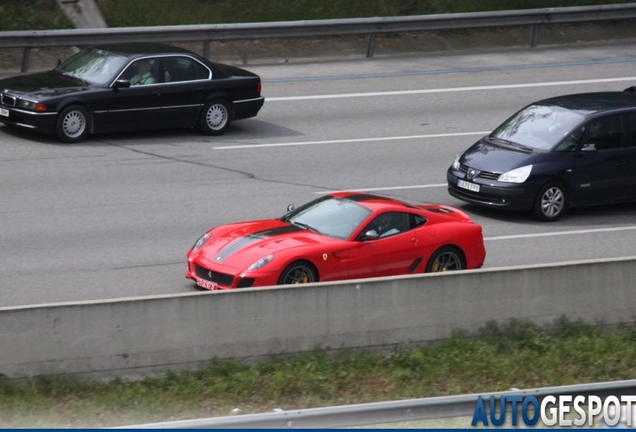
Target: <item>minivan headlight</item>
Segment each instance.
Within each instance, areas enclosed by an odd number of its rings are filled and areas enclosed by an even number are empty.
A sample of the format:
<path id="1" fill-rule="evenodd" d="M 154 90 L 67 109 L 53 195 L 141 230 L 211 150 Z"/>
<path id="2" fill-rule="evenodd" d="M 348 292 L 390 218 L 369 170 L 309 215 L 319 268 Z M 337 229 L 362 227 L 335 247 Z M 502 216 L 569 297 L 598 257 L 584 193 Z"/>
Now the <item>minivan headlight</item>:
<path id="1" fill-rule="evenodd" d="M 526 181 L 531 173 L 532 169 L 532 165 L 528 165 L 526 166 L 520 167 L 502 174 L 499 176 L 498 180 L 499 182 L 518 183 L 522 183 Z"/>
<path id="2" fill-rule="evenodd" d="M 457 171 L 458 170 L 460 169 L 460 159 L 463 154 L 464 153 L 459 153 L 461 154 L 457 154 L 454 159 L 452 164 L 452 168 Z"/>

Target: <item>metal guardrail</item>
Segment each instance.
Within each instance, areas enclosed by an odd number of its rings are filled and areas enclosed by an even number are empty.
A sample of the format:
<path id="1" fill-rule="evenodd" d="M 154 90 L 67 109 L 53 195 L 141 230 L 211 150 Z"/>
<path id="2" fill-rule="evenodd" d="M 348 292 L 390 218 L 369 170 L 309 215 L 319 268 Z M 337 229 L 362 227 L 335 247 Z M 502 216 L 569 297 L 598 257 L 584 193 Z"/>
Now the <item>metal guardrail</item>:
<path id="1" fill-rule="evenodd" d="M 636 395 L 636 380 L 595 383 L 489 393 L 427 398 L 407 400 L 289 411 L 234 416 L 138 425 L 119 428 L 162 429 L 234 428 L 270 428 L 287 429 L 310 428 L 336 428 L 371 425 L 455 417 L 473 416 L 478 396 L 487 400 L 490 396 L 534 396 L 539 400 L 548 395 L 581 395 L 586 396 L 594 395 L 604 398 L 610 395 Z"/>
<path id="2" fill-rule="evenodd" d="M 128 42 L 203 42 L 203 55 L 209 58 L 209 42 L 222 40 L 277 38 L 369 34 L 367 57 L 372 57 L 375 49 L 375 38 L 378 33 L 396 33 L 414 31 L 511 26 L 533 26 L 531 47 L 537 47 L 539 26 L 549 24 L 636 18 L 636 2 L 612 5 L 552 8 L 506 11 L 425 15 L 416 16 L 363 18 L 239 24 L 189 25 L 93 29 L 0 32 L 0 48 L 24 48 L 21 72 L 26 72 L 28 68 L 30 49 L 36 47 L 68 46 Z"/>

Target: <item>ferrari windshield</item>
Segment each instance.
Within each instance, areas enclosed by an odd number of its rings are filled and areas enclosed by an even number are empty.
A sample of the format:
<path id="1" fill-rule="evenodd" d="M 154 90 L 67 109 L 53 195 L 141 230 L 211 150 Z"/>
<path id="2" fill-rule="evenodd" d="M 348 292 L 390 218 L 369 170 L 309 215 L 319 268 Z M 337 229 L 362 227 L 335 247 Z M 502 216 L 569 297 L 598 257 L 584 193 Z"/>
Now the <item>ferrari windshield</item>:
<path id="1" fill-rule="evenodd" d="M 366 219 L 371 212 L 371 210 L 351 200 L 344 199 L 327 196 L 311 202 L 291 212 L 282 218 L 282 220 L 309 230 L 315 231 L 321 234 L 340 239 L 347 239 L 360 224 L 360 223 Z"/>
<path id="2" fill-rule="evenodd" d="M 70 58 L 55 68 L 55 71 L 64 75 L 69 75 L 83 80 L 93 84 L 105 84 L 110 82 L 126 61 L 124 57 L 104 51 L 95 49 L 87 49 Z"/>
<path id="3" fill-rule="evenodd" d="M 538 105 L 530 105 L 517 113 L 497 128 L 490 134 L 489 138 L 499 139 L 534 149 L 548 150 L 570 135 L 576 127 L 584 121 L 584 116 L 576 112 L 558 106 Z"/>

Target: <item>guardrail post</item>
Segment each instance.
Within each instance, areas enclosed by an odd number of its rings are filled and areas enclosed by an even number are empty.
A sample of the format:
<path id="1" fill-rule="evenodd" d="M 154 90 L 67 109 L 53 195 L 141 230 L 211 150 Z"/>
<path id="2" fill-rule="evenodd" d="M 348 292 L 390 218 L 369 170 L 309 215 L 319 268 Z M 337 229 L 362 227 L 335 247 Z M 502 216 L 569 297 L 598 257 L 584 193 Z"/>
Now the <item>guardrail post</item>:
<path id="1" fill-rule="evenodd" d="M 367 51 L 366 57 L 369 58 L 373 57 L 375 47 L 376 35 L 375 33 L 371 33 L 369 36 L 368 46 Z"/>
<path id="2" fill-rule="evenodd" d="M 210 42 L 211 41 L 207 40 L 203 42 L 203 56 L 204 58 L 209 60 L 210 48 Z"/>
<path id="3" fill-rule="evenodd" d="M 536 24 L 533 27 L 533 31 L 531 44 L 531 48 L 536 48 L 538 44 L 538 40 L 539 26 L 540 25 Z"/>
<path id="4" fill-rule="evenodd" d="M 28 71 L 30 52 L 30 47 L 25 47 L 23 52 L 23 56 L 21 68 L 21 72 L 24 73 Z"/>

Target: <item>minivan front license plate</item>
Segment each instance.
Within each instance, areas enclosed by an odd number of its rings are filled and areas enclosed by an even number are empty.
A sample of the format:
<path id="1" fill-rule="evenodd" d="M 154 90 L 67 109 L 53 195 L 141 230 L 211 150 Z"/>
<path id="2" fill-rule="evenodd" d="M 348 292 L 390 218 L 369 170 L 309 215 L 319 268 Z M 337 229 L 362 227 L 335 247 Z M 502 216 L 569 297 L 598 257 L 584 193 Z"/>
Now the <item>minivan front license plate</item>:
<path id="1" fill-rule="evenodd" d="M 9 117 L 9 111 L 8 109 L 0 108 L 0 115 L 2 116 Z"/>
<path id="2" fill-rule="evenodd" d="M 472 183 L 462 180 L 458 179 L 457 182 L 457 186 L 460 188 L 466 189 L 475 192 L 479 192 L 480 190 L 480 185 Z"/>

